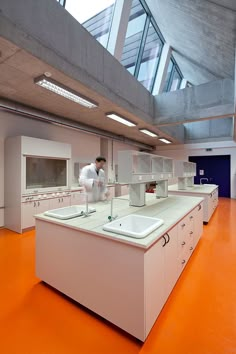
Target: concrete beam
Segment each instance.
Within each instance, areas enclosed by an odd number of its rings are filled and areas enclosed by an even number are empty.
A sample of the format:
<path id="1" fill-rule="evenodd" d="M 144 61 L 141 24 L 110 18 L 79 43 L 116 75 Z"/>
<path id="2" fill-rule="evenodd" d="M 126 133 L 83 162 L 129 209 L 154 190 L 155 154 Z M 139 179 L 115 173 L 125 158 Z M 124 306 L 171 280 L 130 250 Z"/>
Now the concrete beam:
<path id="1" fill-rule="evenodd" d="M 189 87 L 184 89 L 155 96 L 155 103 L 153 124 L 159 127 L 170 125 L 174 125 L 197 121 L 229 117 L 233 116 L 235 112 L 234 101 L 234 82 L 230 79 L 222 79 L 224 80 L 219 80 L 197 86 Z"/>
<path id="2" fill-rule="evenodd" d="M 161 131 L 164 133 L 162 134 L 167 136 L 167 139 L 172 138 L 180 143 L 184 143 L 185 141 L 185 130 L 184 125 L 178 125 L 174 126 L 166 126 L 161 128 L 160 131 Z"/>
<path id="3" fill-rule="evenodd" d="M 192 123 L 188 123 L 184 125 L 185 129 L 185 143 L 195 143 L 207 141 L 233 140 L 233 118 L 221 118 L 223 119 L 206 120 Z"/>
<path id="4" fill-rule="evenodd" d="M 1 0 L 0 5 L 0 35 L 7 40 L 60 71 L 66 75 L 78 81 L 85 86 L 131 113 L 134 114 L 145 122 L 151 123 L 153 115 L 153 96 L 99 43 L 94 39 L 90 33 L 86 30 L 61 6 L 56 1 L 40 0 L 42 1 L 28 0 L 23 0 L 19 1 L 11 0 Z M 34 19 L 37 13 L 37 20 Z"/>

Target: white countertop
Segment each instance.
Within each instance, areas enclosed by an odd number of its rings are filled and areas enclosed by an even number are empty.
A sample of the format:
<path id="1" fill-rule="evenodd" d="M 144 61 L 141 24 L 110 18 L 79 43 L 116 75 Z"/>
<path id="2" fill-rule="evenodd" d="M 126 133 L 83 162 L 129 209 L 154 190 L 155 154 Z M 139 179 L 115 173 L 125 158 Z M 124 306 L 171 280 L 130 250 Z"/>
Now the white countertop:
<path id="1" fill-rule="evenodd" d="M 143 207 L 137 207 L 129 206 L 128 196 L 124 196 L 128 200 L 116 199 L 113 202 L 113 207 L 114 215 L 118 214 L 118 218 L 125 216 L 132 213 L 149 216 L 156 217 L 164 220 L 164 224 L 145 238 L 139 239 L 129 237 L 109 232 L 103 230 L 103 225 L 108 223 L 108 217 L 110 214 L 110 201 L 106 201 L 90 204 L 89 206 L 96 208 L 96 212 L 87 217 L 79 217 L 67 220 L 61 220 L 46 216 L 43 214 L 36 215 L 36 219 L 42 220 L 47 222 L 65 226 L 66 227 L 91 233 L 101 237 L 109 238 L 122 243 L 127 243 L 133 246 L 147 249 L 163 235 L 199 204 L 204 199 L 199 197 L 169 196 L 168 198 L 156 199 L 155 194 L 150 194 L 146 193 L 146 205 Z"/>
<path id="2" fill-rule="evenodd" d="M 218 188 L 218 185 L 207 185 L 209 184 L 199 185 L 196 184 L 192 187 L 186 187 L 186 189 L 178 189 L 178 184 L 173 184 L 175 185 L 169 185 L 168 187 L 168 191 L 170 192 L 172 191 L 181 193 L 188 193 L 205 194 L 211 194 L 214 190 Z"/>

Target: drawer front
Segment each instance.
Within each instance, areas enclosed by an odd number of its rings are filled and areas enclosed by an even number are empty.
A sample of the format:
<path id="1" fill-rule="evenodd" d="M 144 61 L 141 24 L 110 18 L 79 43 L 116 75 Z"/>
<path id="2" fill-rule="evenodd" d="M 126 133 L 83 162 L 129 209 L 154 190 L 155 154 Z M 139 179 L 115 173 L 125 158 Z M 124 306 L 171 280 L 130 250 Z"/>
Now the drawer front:
<path id="1" fill-rule="evenodd" d="M 183 252 L 181 256 L 178 259 L 178 271 L 179 275 L 181 274 L 187 263 L 190 257 L 191 253 L 190 253 L 188 248 L 186 248 L 185 252 Z"/>

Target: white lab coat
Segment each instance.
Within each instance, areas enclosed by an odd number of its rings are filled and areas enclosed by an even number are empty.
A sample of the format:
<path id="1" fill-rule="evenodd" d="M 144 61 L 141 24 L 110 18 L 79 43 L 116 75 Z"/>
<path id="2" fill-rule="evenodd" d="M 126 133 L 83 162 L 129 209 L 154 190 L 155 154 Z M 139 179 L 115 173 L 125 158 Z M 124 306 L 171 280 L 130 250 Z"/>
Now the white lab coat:
<path id="1" fill-rule="evenodd" d="M 97 175 L 96 168 L 96 167 L 95 163 L 91 163 L 91 164 L 82 168 L 79 179 L 79 184 L 84 187 L 84 188 L 88 195 L 88 201 L 93 202 L 99 201 L 104 199 L 104 195 L 107 191 L 105 180 L 105 174 L 103 169 L 100 169 Z M 103 182 L 101 186 L 96 185 L 96 181 L 98 181 Z"/>

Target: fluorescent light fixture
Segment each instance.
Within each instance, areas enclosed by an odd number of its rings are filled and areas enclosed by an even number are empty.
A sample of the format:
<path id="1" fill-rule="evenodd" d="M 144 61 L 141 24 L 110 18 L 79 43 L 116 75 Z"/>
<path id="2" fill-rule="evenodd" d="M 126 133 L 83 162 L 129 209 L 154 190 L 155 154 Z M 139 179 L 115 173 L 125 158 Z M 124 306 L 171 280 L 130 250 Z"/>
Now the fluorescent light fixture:
<path id="1" fill-rule="evenodd" d="M 158 137 L 158 135 L 146 129 L 139 129 L 140 131 L 141 132 L 152 137 Z"/>
<path id="2" fill-rule="evenodd" d="M 44 75 L 42 75 L 34 80 L 35 84 L 36 84 L 57 94 L 62 96 L 83 106 L 89 108 L 94 108 L 98 106 L 98 104 L 94 102 L 91 101 L 85 97 L 79 94 L 71 89 Z"/>
<path id="3" fill-rule="evenodd" d="M 159 138 L 159 140 L 167 144 L 173 143 L 172 142 L 165 138 Z"/>
<path id="4" fill-rule="evenodd" d="M 137 125 L 135 124 L 134 123 L 130 121 L 125 118 L 121 117 L 121 116 L 111 112 L 112 113 L 106 113 L 106 115 L 107 117 L 112 119 L 118 122 L 130 127 L 135 126 Z"/>

